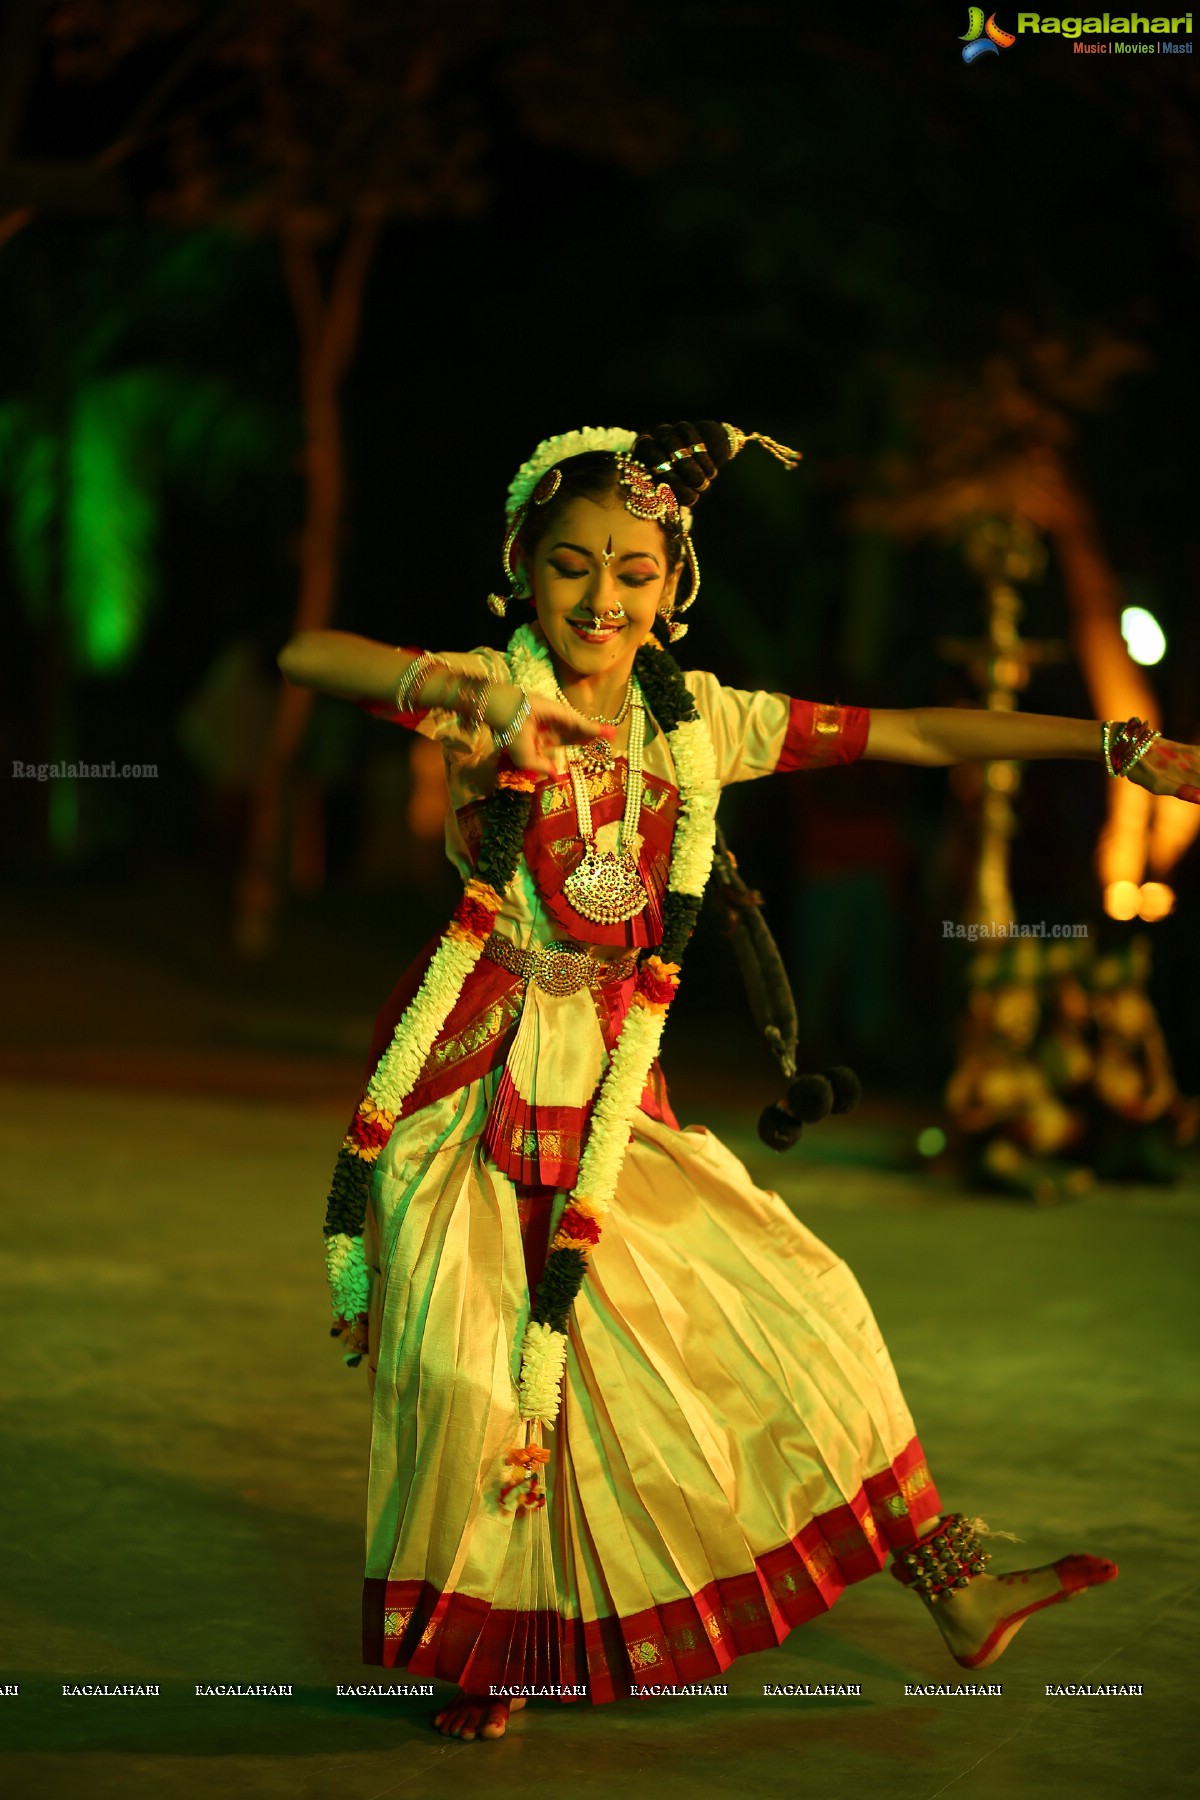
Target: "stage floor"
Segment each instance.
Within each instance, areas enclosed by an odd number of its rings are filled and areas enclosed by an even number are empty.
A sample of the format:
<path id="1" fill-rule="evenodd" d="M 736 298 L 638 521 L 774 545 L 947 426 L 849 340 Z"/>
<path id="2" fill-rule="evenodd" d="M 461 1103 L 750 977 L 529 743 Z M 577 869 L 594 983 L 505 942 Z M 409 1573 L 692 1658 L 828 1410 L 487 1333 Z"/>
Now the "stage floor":
<path id="1" fill-rule="evenodd" d="M 385 1796 L 508 1792 L 694 1800 L 695 1795 L 910 1800 L 1039 1800 L 1196 1792 L 1196 1279 L 1200 1168 L 1173 1189 L 1110 1188 L 1052 1210 L 968 1197 L 903 1165 L 909 1124 L 882 1116 L 838 1123 L 781 1160 L 758 1148 L 741 1120 L 709 1120 L 855 1270 L 880 1320 L 944 1502 L 1025 1540 L 997 1547 L 997 1569 L 1086 1549 L 1120 1563 L 1120 1581 L 1034 1618 L 992 1670 L 974 1678 L 951 1661 L 921 1607 L 885 1575 L 852 1588 L 826 1618 L 795 1631 L 782 1648 L 736 1662 L 725 1698 L 528 1707 L 499 1743 L 446 1741 L 428 1727 L 438 1699 L 337 1698 L 335 1686 L 404 1679 L 360 1664 L 358 1634 L 368 1417 L 365 1371 L 344 1369 L 328 1339 L 319 1228 L 344 1108 L 18 1081 L 0 1087 L 0 1167 L 9 1224 L 2 1251 L 10 1407 L 6 1451 L 6 1621 L 0 1723 L 6 1790 L 30 1797 Z M 906 1697 L 905 1686 L 975 1681 L 1003 1684 L 1000 1697 Z M 160 1684 L 159 1698 L 64 1697 L 64 1684 Z M 765 1698 L 771 1684 L 861 1684 L 858 1698 Z M 196 1684 L 291 1684 L 291 1697 L 197 1698 Z M 1142 1685 L 1140 1697 L 1048 1697 L 1047 1684 Z"/>

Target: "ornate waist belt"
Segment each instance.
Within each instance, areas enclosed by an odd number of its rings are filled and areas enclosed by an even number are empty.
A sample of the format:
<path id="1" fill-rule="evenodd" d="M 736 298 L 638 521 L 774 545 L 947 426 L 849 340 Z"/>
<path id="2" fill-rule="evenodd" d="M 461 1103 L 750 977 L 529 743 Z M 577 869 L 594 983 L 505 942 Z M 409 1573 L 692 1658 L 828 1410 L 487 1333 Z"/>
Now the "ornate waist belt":
<path id="1" fill-rule="evenodd" d="M 584 987 L 625 979 L 637 971 L 638 953 L 607 963 L 595 959 L 588 946 L 574 944 L 568 941 L 548 944 L 536 950 L 521 949 L 504 936 L 492 934 L 483 945 L 483 955 L 526 982 L 533 981 L 547 993 L 560 997 L 572 994 Z"/>

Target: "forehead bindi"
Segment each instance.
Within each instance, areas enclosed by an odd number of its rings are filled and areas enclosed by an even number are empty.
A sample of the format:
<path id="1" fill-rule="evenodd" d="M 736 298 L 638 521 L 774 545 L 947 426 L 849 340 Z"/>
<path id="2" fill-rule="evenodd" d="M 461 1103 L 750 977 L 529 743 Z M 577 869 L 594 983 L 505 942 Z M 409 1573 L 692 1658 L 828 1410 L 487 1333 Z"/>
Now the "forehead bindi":
<path id="1" fill-rule="evenodd" d="M 565 548 L 600 562 L 607 552 L 613 561 L 640 562 L 661 568 L 664 548 L 661 532 L 655 523 L 633 519 L 622 507 L 605 507 L 585 498 L 578 498 L 562 512 L 549 533 L 548 549 Z"/>

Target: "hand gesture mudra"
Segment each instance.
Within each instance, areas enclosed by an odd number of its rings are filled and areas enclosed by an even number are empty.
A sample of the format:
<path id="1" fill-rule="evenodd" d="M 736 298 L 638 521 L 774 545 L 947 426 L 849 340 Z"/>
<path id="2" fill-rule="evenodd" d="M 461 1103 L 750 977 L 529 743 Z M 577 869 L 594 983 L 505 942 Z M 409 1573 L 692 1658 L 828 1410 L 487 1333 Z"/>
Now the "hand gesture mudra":
<path id="1" fill-rule="evenodd" d="M 1129 773 L 1127 779 L 1154 794 L 1171 796 L 1200 805 L 1200 747 L 1160 738 L 1154 741 Z"/>
<path id="2" fill-rule="evenodd" d="M 511 683 L 497 683 L 489 698 L 487 718 L 494 731 L 505 737 L 512 724 L 527 710 L 527 714 L 514 737 L 506 743 L 507 752 L 515 766 L 533 773 L 553 775 L 559 772 L 552 753 L 559 747 L 586 743 L 598 737 L 615 737 L 615 727 L 590 720 L 569 705 L 551 697 L 527 691 Z"/>

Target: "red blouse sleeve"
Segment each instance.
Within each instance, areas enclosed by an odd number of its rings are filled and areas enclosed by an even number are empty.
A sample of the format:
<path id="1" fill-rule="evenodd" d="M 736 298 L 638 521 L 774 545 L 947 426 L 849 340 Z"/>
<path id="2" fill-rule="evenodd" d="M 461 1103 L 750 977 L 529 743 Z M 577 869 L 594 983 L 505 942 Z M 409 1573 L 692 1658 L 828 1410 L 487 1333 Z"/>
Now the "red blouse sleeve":
<path id="1" fill-rule="evenodd" d="M 775 770 L 779 772 L 817 768 L 852 762 L 860 758 L 865 750 L 869 726 L 869 710 L 861 707 L 810 702 L 790 697 L 787 727 Z"/>
<path id="2" fill-rule="evenodd" d="M 818 703 L 762 690 L 739 690 L 723 686 L 708 672 L 688 671 L 686 681 L 711 732 L 722 786 L 770 774 L 832 766 L 856 761 L 865 751 L 869 725 L 869 711 L 861 707 Z"/>
<path id="3" fill-rule="evenodd" d="M 416 730 L 429 715 L 429 709 L 407 712 L 399 712 L 390 701 L 373 699 L 366 697 L 352 697 L 352 703 L 371 715 Z"/>

